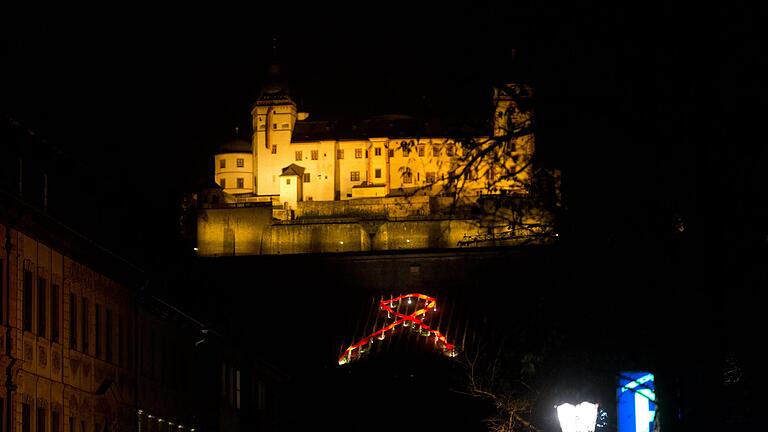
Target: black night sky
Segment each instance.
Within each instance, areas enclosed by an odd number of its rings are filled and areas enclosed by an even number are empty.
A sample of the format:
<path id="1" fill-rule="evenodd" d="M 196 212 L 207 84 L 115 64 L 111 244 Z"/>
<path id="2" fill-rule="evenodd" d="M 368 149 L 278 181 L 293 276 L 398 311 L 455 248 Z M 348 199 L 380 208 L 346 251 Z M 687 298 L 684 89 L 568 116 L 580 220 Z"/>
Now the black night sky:
<path id="1" fill-rule="evenodd" d="M 531 82 L 536 89 L 537 156 L 545 165 L 561 168 L 568 211 L 563 222 L 562 259 L 569 286 L 591 285 L 594 305 L 611 309 L 588 320 L 608 326 L 623 316 L 618 305 L 634 308 L 629 293 L 656 287 L 664 299 L 647 310 L 648 327 L 637 331 L 655 336 L 653 350 L 688 351 L 675 367 L 691 367 L 686 383 L 717 381 L 718 365 L 696 356 L 710 352 L 734 354 L 746 371 L 756 374 L 757 313 L 757 291 L 765 286 L 768 236 L 766 148 L 763 129 L 766 101 L 765 10 L 738 2 L 693 8 L 650 3 L 610 7 L 584 2 L 570 5 L 440 6 L 434 9 L 405 5 L 331 7 L 286 5 L 270 9 L 193 7 L 170 10 L 130 7 L 16 11 L 0 17 L 2 40 L 0 67 L 0 114 L 33 132 L 91 187 L 62 190 L 61 217 L 154 272 L 165 273 L 181 265 L 177 225 L 179 199 L 211 175 L 215 147 L 233 138 L 236 126 L 244 139 L 250 135 L 250 111 L 271 55 L 274 36 L 298 107 L 316 119 L 390 113 L 478 118 L 489 108 L 491 83 L 513 79 Z M 719 402 L 701 400 L 691 413 L 715 409 Z M 79 207 L 68 207 L 72 194 L 77 194 Z M 110 223 L 95 224 L 93 216 Z"/>

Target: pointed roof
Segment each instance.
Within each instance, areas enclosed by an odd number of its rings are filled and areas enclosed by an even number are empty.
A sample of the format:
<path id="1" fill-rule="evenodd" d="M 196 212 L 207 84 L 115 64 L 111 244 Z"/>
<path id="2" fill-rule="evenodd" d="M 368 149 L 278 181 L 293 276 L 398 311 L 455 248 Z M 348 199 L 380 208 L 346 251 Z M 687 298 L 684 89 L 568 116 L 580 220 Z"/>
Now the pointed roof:
<path id="1" fill-rule="evenodd" d="M 282 64 L 278 57 L 277 50 L 277 41 L 274 37 L 272 41 L 273 54 L 273 58 L 269 64 L 266 76 L 262 86 L 262 90 L 256 105 L 269 105 L 293 103 L 289 95 L 289 86 L 283 70 Z"/>
<path id="2" fill-rule="evenodd" d="M 281 176 L 303 176 L 303 175 L 305 168 L 302 167 L 292 163 L 292 164 L 284 168 L 283 168 Z"/>

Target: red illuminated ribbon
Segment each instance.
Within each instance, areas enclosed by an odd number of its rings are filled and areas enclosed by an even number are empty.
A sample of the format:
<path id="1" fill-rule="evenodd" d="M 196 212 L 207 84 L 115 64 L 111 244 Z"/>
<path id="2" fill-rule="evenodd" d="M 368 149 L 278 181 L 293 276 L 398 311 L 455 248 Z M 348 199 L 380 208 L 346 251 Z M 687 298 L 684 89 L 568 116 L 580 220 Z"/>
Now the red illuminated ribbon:
<path id="1" fill-rule="evenodd" d="M 392 315 L 400 319 L 363 338 L 356 343 L 348 347 L 340 357 L 338 363 L 342 365 L 360 357 L 363 345 L 371 344 L 375 338 L 383 340 L 387 331 L 394 330 L 397 325 L 401 324 L 404 326 L 413 325 L 415 329 L 418 325 L 421 334 L 430 337 L 434 337 L 435 345 L 440 344 L 444 352 L 451 357 L 456 355 L 455 346 L 447 341 L 446 337 L 439 331 L 432 329 L 419 318 L 431 310 L 436 310 L 436 299 L 423 294 L 415 293 L 411 293 L 387 300 L 380 301 L 380 309 L 386 311 L 389 319 Z M 412 297 L 425 302 L 425 306 L 408 315 L 397 312 L 401 300 L 406 299 L 410 302 Z"/>

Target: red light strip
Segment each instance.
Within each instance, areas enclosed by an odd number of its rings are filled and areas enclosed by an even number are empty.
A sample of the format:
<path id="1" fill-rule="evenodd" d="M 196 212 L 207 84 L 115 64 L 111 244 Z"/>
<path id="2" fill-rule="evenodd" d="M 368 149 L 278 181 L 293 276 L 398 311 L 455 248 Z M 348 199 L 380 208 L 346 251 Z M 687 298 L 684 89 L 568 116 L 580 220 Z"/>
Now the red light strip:
<path id="1" fill-rule="evenodd" d="M 339 358 L 338 363 L 342 365 L 360 357 L 363 345 L 372 343 L 374 338 L 383 340 L 388 330 L 394 331 L 395 327 L 400 324 L 407 326 L 411 323 L 414 327 L 419 326 L 421 334 L 428 333 L 424 336 L 435 338 L 435 344 L 440 343 L 444 352 L 451 357 L 456 355 L 455 345 L 449 343 L 446 338 L 440 331 L 432 329 L 419 318 L 430 310 L 435 310 L 436 304 L 436 299 L 423 294 L 415 293 L 411 293 L 380 302 L 380 309 L 387 311 L 388 319 L 392 315 L 400 319 L 363 338 L 356 343 L 348 347 Z M 394 308 L 399 309 L 400 301 L 404 299 L 409 299 L 414 298 L 425 301 L 425 306 L 408 315 L 402 314 L 392 308 L 393 304 L 396 304 Z"/>

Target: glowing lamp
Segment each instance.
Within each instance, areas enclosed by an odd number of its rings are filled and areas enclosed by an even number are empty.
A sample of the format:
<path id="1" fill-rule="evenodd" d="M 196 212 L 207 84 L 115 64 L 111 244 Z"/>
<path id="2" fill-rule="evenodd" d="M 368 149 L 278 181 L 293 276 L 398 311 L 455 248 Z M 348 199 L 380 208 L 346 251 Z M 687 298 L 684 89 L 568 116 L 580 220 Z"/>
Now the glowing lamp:
<path id="1" fill-rule="evenodd" d="M 598 405 L 588 402 L 583 402 L 578 405 L 574 405 L 567 403 L 557 406 L 557 412 L 562 432 L 594 432 L 596 425 Z"/>

